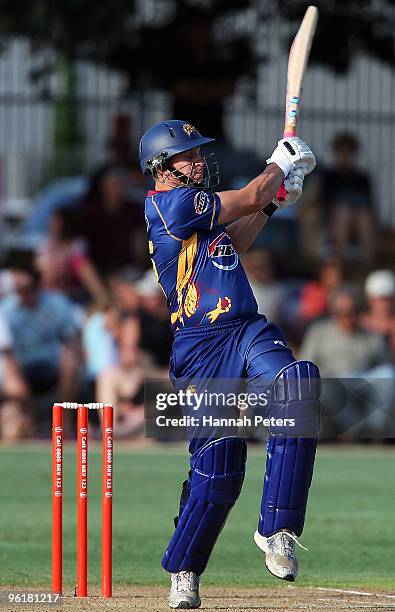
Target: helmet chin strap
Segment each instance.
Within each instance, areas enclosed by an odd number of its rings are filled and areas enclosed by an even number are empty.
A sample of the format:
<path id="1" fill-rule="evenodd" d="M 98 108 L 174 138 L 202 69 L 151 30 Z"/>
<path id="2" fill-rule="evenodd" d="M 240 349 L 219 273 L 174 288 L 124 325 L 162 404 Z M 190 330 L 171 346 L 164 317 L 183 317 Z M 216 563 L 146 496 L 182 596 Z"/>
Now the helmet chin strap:
<path id="1" fill-rule="evenodd" d="M 189 174 L 186 174 L 180 170 L 173 168 L 168 164 L 166 169 L 168 173 L 174 177 L 178 182 L 173 187 L 191 186 L 203 189 L 205 185 L 205 181 L 204 177 L 201 181 L 192 181 L 191 177 L 193 173 L 194 167 L 194 161 L 190 166 Z M 169 176 L 163 178 L 163 171 L 162 173 L 162 180 L 158 181 L 163 183 L 168 182 Z"/>
<path id="2" fill-rule="evenodd" d="M 218 163 L 216 162 L 214 154 L 209 154 L 202 158 L 205 166 L 202 178 L 200 181 L 192 180 L 193 170 L 194 172 L 195 162 L 189 164 L 190 167 L 187 175 L 180 169 L 171 168 L 170 160 L 156 164 L 152 170 L 152 174 L 155 180 L 161 183 L 169 185 L 173 188 L 189 186 L 204 190 L 214 187 L 219 183 L 219 178 Z"/>
<path id="3" fill-rule="evenodd" d="M 188 176 L 179 170 L 173 169 L 169 169 L 169 170 L 173 176 L 177 179 L 185 186 L 189 186 L 191 185 L 195 187 L 203 187 L 204 185 L 204 180 L 202 181 L 193 181 L 191 180 L 191 176 L 193 169 L 191 165 L 191 170 Z"/>

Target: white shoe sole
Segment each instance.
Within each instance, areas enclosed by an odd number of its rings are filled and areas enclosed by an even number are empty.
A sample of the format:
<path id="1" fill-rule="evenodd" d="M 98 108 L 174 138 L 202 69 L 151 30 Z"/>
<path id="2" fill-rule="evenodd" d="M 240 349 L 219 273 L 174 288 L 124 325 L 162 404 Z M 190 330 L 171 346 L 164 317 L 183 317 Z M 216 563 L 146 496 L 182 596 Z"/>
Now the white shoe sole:
<path id="1" fill-rule="evenodd" d="M 276 578 L 291 582 L 295 582 L 295 576 L 292 574 L 287 574 L 283 576 L 278 575 L 275 571 L 270 561 L 270 556 L 266 538 L 260 534 L 257 530 L 254 534 L 254 540 L 256 544 L 261 551 L 265 553 L 265 564 L 269 572 Z"/>
<path id="2" fill-rule="evenodd" d="M 185 599 L 178 601 L 170 601 L 169 603 L 169 607 L 173 609 L 196 609 L 200 607 L 201 603 L 201 602 L 200 598 L 194 600 L 185 598 Z"/>

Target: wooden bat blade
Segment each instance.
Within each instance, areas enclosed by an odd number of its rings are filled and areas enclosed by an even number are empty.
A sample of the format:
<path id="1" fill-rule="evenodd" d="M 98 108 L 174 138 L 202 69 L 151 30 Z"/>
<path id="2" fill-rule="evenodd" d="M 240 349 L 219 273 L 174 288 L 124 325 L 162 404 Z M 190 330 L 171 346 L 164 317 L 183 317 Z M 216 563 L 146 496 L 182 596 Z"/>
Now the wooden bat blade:
<path id="1" fill-rule="evenodd" d="M 307 9 L 300 27 L 292 44 L 289 57 L 287 79 L 286 109 L 284 131 L 284 137 L 288 136 L 295 135 L 300 102 L 300 97 L 303 79 L 307 64 L 318 20 L 318 8 L 310 5 Z"/>
<path id="2" fill-rule="evenodd" d="M 288 63 L 287 80 L 286 105 L 283 137 L 295 136 L 298 117 L 303 79 L 310 53 L 311 48 L 318 20 L 318 7 L 310 5 L 307 9 L 301 24 L 291 46 Z M 280 202 L 284 201 L 287 193 L 283 183 L 279 188 L 276 199 Z"/>

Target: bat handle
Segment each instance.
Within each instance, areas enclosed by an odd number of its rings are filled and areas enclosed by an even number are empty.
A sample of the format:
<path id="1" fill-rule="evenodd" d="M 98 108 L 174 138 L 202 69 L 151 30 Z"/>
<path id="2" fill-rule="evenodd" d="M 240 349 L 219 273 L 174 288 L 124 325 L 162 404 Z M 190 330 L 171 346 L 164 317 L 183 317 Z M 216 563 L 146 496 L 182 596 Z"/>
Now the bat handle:
<path id="1" fill-rule="evenodd" d="M 277 192 L 276 197 L 277 201 L 280 203 L 284 202 L 286 198 L 287 194 L 287 192 L 285 188 L 284 181 L 280 186 Z M 283 134 L 283 138 L 291 137 L 296 135 L 296 131 L 293 127 L 293 129 L 286 130 Z"/>
<path id="2" fill-rule="evenodd" d="M 284 183 L 282 183 L 279 188 L 277 192 L 276 198 L 279 203 L 280 201 L 280 203 L 285 201 L 287 194 L 287 192 L 285 188 Z"/>

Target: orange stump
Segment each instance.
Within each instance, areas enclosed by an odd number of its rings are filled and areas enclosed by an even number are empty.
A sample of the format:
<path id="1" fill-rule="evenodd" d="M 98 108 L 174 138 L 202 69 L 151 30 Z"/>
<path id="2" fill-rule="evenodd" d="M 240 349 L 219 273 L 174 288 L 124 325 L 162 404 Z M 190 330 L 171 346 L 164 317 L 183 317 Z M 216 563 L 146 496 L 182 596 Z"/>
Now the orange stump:
<path id="1" fill-rule="evenodd" d="M 102 438 L 102 533 L 102 597 L 112 597 L 112 499 L 113 477 L 113 406 L 105 405 L 103 409 L 103 414 L 102 425 L 103 429 Z"/>
<path id="2" fill-rule="evenodd" d="M 52 418 L 52 593 L 62 595 L 62 505 L 63 483 L 63 406 L 56 403 L 53 407 Z"/>
<path id="3" fill-rule="evenodd" d="M 88 407 L 81 404 L 78 408 L 77 431 L 77 578 L 76 597 L 88 597 L 87 586 L 87 513 L 88 491 Z"/>
<path id="4" fill-rule="evenodd" d="M 102 423 L 103 430 L 102 435 L 102 596 L 107 598 L 112 597 L 112 501 L 113 479 L 113 406 L 100 403 L 93 403 L 83 405 L 71 402 L 53 404 L 52 423 L 52 593 L 57 594 L 62 594 L 62 507 L 63 485 L 63 409 L 77 410 L 77 569 L 77 576 L 75 593 L 76 597 L 88 597 L 88 553 L 87 549 L 88 539 L 87 529 L 88 525 L 87 511 L 88 501 L 88 413 L 89 409 L 102 410 L 103 414 Z"/>

